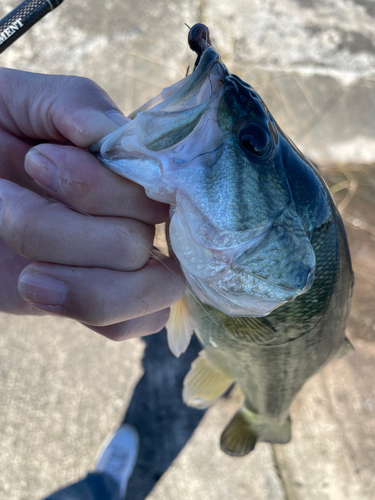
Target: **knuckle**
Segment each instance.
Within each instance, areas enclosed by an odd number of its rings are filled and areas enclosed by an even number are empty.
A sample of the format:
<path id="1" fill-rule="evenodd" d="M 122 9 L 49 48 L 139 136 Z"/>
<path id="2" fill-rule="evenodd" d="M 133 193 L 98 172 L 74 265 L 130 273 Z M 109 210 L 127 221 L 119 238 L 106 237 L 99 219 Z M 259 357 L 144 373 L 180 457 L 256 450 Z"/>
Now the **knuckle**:
<path id="1" fill-rule="evenodd" d="M 71 207 L 84 213 L 95 215 L 98 206 L 101 207 L 100 200 L 100 190 L 102 187 L 99 182 L 96 163 L 98 160 L 88 153 L 74 146 L 58 146 L 54 148 L 56 163 L 58 164 L 60 172 L 60 178 L 58 186 L 58 194 L 61 201 L 68 203 Z M 75 165 L 81 165 L 78 170 Z"/>
<path id="2" fill-rule="evenodd" d="M 108 310 L 108 307 L 99 300 L 93 300 L 90 304 L 91 307 L 85 311 L 83 321 L 88 324 L 98 327 L 106 327 L 113 322 L 113 318 L 111 318 L 111 311 Z"/>
<path id="3" fill-rule="evenodd" d="M 163 278 L 163 282 L 165 289 L 168 293 L 168 297 L 170 298 L 170 304 L 177 302 L 182 296 L 186 288 L 186 281 L 184 276 L 178 264 L 170 258 L 164 255 L 159 254 L 159 259 L 152 264 L 158 268 L 159 272 L 162 273 Z"/>
<path id="4" fill-rule="evenodd" d="M 147 316 L 130 320 L 116 325 L 112 325 L 110 328 L 102 330 L 102 334 L 111 340 L 119 342 L 136 337 L 141 337 L 157 333 L 163 329 L 168 320 L 170 312 L 170 308 L 167 308 Z"/>
<path id="5" fill-rule="evenodd" d="M 99 85 L 89 78 L 76 76 L 65 77 L 64 91 L 70 95 L 73 102 L 74 102 L 79 98 L 80 105 L 84 107 L 86 106 L 91 108 L 94 101 L 99 108 L 100 108 L 111 102 L 109 97 L 107 94 Z"/>
<path id="6" fill-rule="evenodd" d="M 55 88 L 51 99 L 44 100 L 42 104 L 45 107 L 44 112 L 47 121 L 52 125 L 57 125 L 58 130 L 65 137 L 70 138 L 69 134 L 74 126 L 80 130 L 84 127 L 84 120 L 81 115 L 83 109 L 92 109 L 92 106 L 100 108 L 102 104 L 105 93 L 98 85 L 88 78 L 75 76 L 58 76 L 52 84 Z"/>
<path id="7" fill-rule="evenodd" d="M 2 234 L 3 238 L 12 249 L 18 254 L 25 257 L 28 257 L 28 251 L 30 236 L 34 231 L 33 213 L 29 211 L 26 211 L 21 215 L 18 210 L 12 211 L 11 215 L 5 208 L 2 224 Z"/>
<path id="8" fill-rule="evenodd" d="M 43 257 L 45 253 L 46 245 L 46 236 L 50 228 L 49 221 L 49 208 L 54 205 L 52 202 L 24 189 L 18 189 L 14 189 L 10 197 L 6 200 L 3 215 L 1 226 L 1 231 L 2 237 L 6 242 L 15 252 L 24 257 L 40 260 L 44 260 Z"/>
<path id="9" fill-rule="evenodd" d="M 96 92 L 101 89 L 95 82 L 90 79 L 85 77 L 75 76 L 69 76 L 68 79 L 67 84 L 70 92 L 78 91 L 79 93 L 82 91 L 91 93 Z"/>
<path id="10" fill-rule="evenodd" d="M 160 311 L 154 315 L 153 322 L 149 329 L 149 334 L 157 333 L 158 332 L 164 328 L 169 318 L 170 314 L 170 308 L 167 308 Z"/>
<path id="11" fill-rule="evenodd" d="M 125 228 L 120 230 L 119 233 L 120 244 L 118 245 L 119 251 L 119 267 L 124 270 L 135 271 L 140 269 L 145 266 L 152 254 L 154 231 L 154 227 L 137 221 L 127 221 Z"/>
<path id="12" fill-rule="evenodd" d="M 114 311 L 113 312 L 114 307 L 111 300 L 108 300 L 107 293 L 107 287 L 93 287 L 89 290 L 86 291 L 87 294 L 84 301 L 78 299 L 81 303 L 81 310 L 79 314 L 81 321 L 86 324 L 100 328 L 101 327 L 106 327 L 116 322 Z M 75 298 L 73 307 L 77 307 L 77 296 Z"/>

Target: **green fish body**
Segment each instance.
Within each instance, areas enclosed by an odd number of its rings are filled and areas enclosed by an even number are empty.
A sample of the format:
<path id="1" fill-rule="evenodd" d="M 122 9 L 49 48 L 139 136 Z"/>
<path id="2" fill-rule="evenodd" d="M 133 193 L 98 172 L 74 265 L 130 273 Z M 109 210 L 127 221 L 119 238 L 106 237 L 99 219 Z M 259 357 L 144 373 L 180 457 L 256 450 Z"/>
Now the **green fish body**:
<path id="1" fill-rule="evenodd" d="M 315 280 L 310 290 L 278 308 L 265 317 L 230 317 L 208 305 L 202 306 L 187 292 L 185 299 L 191 324 L 205 348 L 205 365 L 196 381 L 193 369 L 186 379 L 184 398 L 190 405 L 205 408 L 210 404 L 235 381 L 240 387 L 245 397 L 244 406 L 236 415 L 222 435 L 221 446 L 229 454 L 240 456 L 250 452 L 258 440 L 274 443 L 287 443 L 290 439 L 289 408 L 294 398 L 305 382 L 309 378 L 332 359 L 350 352 L 351 346 L 345 336 L 345 323 L 349 310 L 353 278 L 345 233 L 339 216 L 327 188 L 316 175 L 320 185 L 324 187 L 331 214 L 324 227 L 315 227 L 311 239 L 316 258 Z M 228 376 L 227 385 L 215 393 L 213 382 L 211 388 L 214 396 L 202 396 L 207 375 L 212 369 L 211 364 Z"/>
<path id="2" fill-rule="evenodd" d="M 349 251 L 343 224 L 328 188 L 314 167 L 282 132 L 255 90 L 236 76 L 229 73 L 215 50 L 206 43 L 193 74 L 163 92 L 132 115 L 133 120 L 90 148 L 108 168 L 142 185 L 149 197 L 171 205 L 171 221 L 169 231 L 171 250 L 180 263 L 188 284 L 184 298 L 173 307 L 167 328 L 170 347 L 177 356 L 186 349 L 194 330 L 205 348 L 185 378 L 183 396 L 188 405 L 207 408 L 235 382 L 244 394 L 244 403 L 222 434 L 221 447 L 227 454 L 239 456 L 249 453 L 258 441 L 285 443 L 290 440 L 289 408 L 294 398 L 308 378 L 336 356 L 345 354 L 351 346 L 345 337 L 345 323 L 349 311 L 353 282 Z"/>

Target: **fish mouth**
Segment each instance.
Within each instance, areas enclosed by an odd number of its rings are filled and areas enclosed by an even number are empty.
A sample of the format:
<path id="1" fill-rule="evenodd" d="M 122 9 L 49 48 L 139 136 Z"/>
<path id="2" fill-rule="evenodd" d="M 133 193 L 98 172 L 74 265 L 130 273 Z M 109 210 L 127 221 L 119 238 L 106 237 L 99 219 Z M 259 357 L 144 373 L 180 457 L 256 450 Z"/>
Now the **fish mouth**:
<path id="1" fill-rule="evenodd" d="M 313 284 L 315 268 L 315 256 L 307 236 L 301 232 L 301 227 L 290 229 L 290 219 L 298 226 L 298 217 L 291 206 L 284 207 L 276 217 L 265 227 L 242 233 L 226 233 L 211 225 L 212 233 L 208 232 L 209 224 L 202 214 L 201 222 L 210 238 L 209 242 L 202 241 L 202 236 L 199 232 L 198 211 L 185 199 L 173 207 L 170 228 L 170 237 L 173 250 L 180 262 L 184 273 L 190 286 L 200 300 L 230 316 L 265 316 L 283 304 L 306 292 Z M 185 217 L 186 212 L 190 217 Z"/>
<path id="2" fill-rule="evenodd" d="M 90 146 L 90 152 L 94 154 L 100 159 L 105 160 L 112 156 L 118 160 L 118 149 L 127 149 L 121 144 L 121 138 L 134 135 L 134 120 L 143 114 L 146 122 L 150 119 L 155 120 L 156 115 L 160 121 L 161 114 L 175 126 L 182 126 L 175 122 L 177 114 L 181 114 L 181 123 L 187 119 L 181 111 L 197 110 L 197 120 L 202 115 L 205 109 L 215 104 L 215 98 L 219 99 L 223 93 L 225 80 L 230 74 L 222 62 L 219 54 L 208 44 L 202 55 L 199 63 L 192 74 L 166 89 L 160 94 L 143 105 L 128 116 L 132 120 L 125 124 L 112 133 L 104 137 L 96 143 Z M 165 123 L 159 124 L 157 128 L 149 142 L 155 142 L 159 138 L 160 131 L 166 128 Z M 142 144 L 138 144 L 138 152 L 147 156 L 150 152 L 149 148 L 142 150 Z"/>
<path id="3" fill-rule="evenodd" d="M 148 197 L 159 202 L 170 204 L 176 204 L 176 193 L 179 188 L 176 184 L 176 178 L 185 167 L 195 168 L 204 155 L 206 164 L 214 164 L 221 154 L 223 141 L 222 133 L 216 121 L 217 108 L 224 91 L 224 84 L 228 71 L 222 62 L 218 53 L 209 46 L 203 53 L 199 64 L 192 74 L 168 88 L 132 113 L 131 120 L 90 147 L 90 151 L 112 171 L 144 187 Z"/>

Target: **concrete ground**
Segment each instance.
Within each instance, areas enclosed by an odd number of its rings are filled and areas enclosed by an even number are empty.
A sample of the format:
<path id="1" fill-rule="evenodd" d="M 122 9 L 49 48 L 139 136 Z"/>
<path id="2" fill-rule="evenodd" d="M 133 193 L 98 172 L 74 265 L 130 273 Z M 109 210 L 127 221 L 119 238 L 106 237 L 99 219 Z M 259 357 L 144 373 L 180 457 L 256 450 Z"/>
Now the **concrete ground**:
<path id="1" fill-rule="evenodd" d="M 263 97 L 275 119 L 305 154 L 318 163 L 336 198 L 347 229 L 356 281 L 347 332 L 357 351 L 331 364 L 307 383 L 292 405 L 293 441 L 285 446 L 257 445 L 256 450 L 244 459 L 232 459 L 219 451 L 218 436 L 238 405 L 237 394 L 230 394 L 205 413 L 185 407 L 180 398 L 182 379 L 199 350 L 196 340 L 178 361 L 168 352 L 164 332 L 146 339 L 114 344 L 68 319 L 0 316 L 0 498 L 10 500 L 38 500 L 60 486 L 76 480 L 94 466 L 96 453 L 104 437 L 124 420 L 137 426 L 141 437 L 140 457 L 129 487 L 128 499 L 169 500 L 200 498 L 210 500 L 369 500 L 375 497 L 375 304 L 375 6 L 372 0 L 272 0 L 190 1 L 141 0 L 125 2 L 118 0 L 67 0 L 0 56 L 2 65 L 29 71 L 81 75 L 97 81 L 126 114 L 186 74 L 186 67 L 195 61 L 186 44 L 187 28 L 183 25 L 204 22 L 210 27 L 213 41 L 230 70 L 253 85 Z M 0 3 L 1 18 L 19 3 L 7 0 Z"/>

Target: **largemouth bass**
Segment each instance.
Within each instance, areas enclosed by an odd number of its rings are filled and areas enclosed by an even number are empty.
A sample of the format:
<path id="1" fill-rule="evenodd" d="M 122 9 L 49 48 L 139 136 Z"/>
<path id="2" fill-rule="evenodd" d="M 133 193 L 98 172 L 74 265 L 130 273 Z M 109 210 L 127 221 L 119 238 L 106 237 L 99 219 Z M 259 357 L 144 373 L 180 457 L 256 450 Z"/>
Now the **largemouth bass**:
<path id="1" fill-rule="evenodd" d="M 185 350 L 194 330 L 204 348 L 185 379 L 183 397 L 187 404 L 201 408 L 211 406 L 234 382 L 239 386 L 245 401 L 221 435 L 221 447 L 227 454 L 239 456 L 249 453 L 258 441 L 287 444 L 291 436 L 289 410 L 292 401 L 307 379 L 336 356 L 344 355 L 351 347 L 345 336 L 345 324 L 352 294 L 353 276 L 345 230 L 331 194 L 319 173 L 280 129 L 261 98 L 252 87 L 227 70 L 216 50 L 210 46 L 207 27 L 196 24 L 189 33 L 189 44 L 199 55 L 193 74 L 169 88 L 131 115 L 132 120 L 93 146 L 92 150 L 106 167 L 144 187 L 149 198 L 172 205 L 169 235 L 172 251 L 181 264 L 188 286 L 184 298 L 173 307 L 167 327 L 169 344 L 176 356 Z"/>

